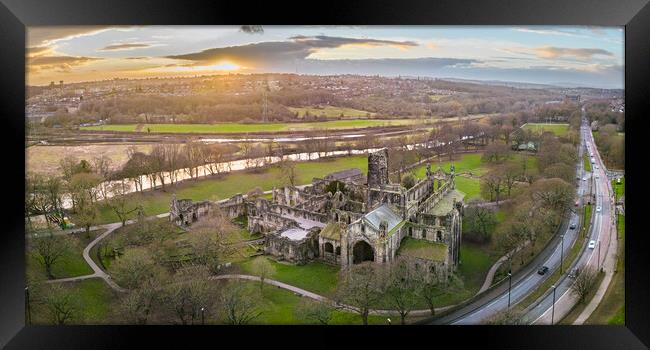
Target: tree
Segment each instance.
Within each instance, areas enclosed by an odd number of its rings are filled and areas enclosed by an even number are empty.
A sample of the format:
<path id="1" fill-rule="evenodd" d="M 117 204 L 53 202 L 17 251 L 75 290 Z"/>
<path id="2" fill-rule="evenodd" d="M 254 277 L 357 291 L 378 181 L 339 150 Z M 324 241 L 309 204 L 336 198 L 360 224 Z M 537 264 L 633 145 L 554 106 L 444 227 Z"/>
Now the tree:
<path id="1" fill-rule="evenodd" d="M 429 309 L 432 316 L 435 316 L 435 306 L 436 302 L 439 297 L 460 291 L 463 287 L 462 281 L 454 272 L 448 272 L 443 269 L 432 268 L 426 264 L 419 264 L 415 266 L 416 274 L 416 296 L 423 300 Z"/>
<path id="2" fill-rule="evenodd" d="M 133 289 L 137 288 L 146 280 L 152 277 L 154 273 L 155 267 L 154 261 L 150 252 L 144 248 L 134 248 L 124 251 L 126 252 L 113 263 L 110 266 L 111 274 L 119 285 L 128 289 Z"/>
<path id="3" fill-rule="evenodd" d="M 573 200 L 575 193 L 575 187 L 559 178 L 552 178 L 550 179 L 540 179 L 532 184 L 528 192 L 533 202 L 541 206 L 552 209 L 559 213 L 562 213 L 568 209 L 573 204 Z"/>
<path id="4" fill-rule="evenodd" d="M 465 228 L 467 232 L 464 232 L 464 236 L 469 239 L 479 242 L 485 242 L 489 241 L 494 230 L 497 224 L 496 211 L 492 208 L 486 205 L 484 201 L 474 199 L 469 202 L 465 210 L 463 222 Z"/>
<path id="5" fill-rule="evenodd" d="M 61 284 L 57 283 L 55 284 L 51 284 L 44 294 L 44 298 L 42 299 L 46 307 L 50 320 L 57 325 L 63 325 L 79 317 L 79 311 L 81 310 L 81 306 L 77 297 L 69 290 L 64 287 Z"/>
<path id="6" fill-rule="evenodd" d="M 583 303 L 589 293 L 595 285 L 597 277 L 597 271 L 591 267 L 588 267 L 582 270 L 575 279 L 574 283 L 570 286 L 571 292 L 579 299 L 579 303 Z"/>
<path id="7" fill-rule="evenodd" d="M 368 325 L 368 318 L 370 309 L 376 306 L 383 296 L 383 287 L 377 266 L 373 263 L 367 262 L 351 266 L 342 273 L 342 277 L 337 289 L 336 296 L 337 301 L 355 306 L 355 310 L 361 317 L 364 325 Z"/>
<path id="8" fill-rule="evenodd" d="M 255 292 L 248 288 L 243 282 L 238 280 L 228 283 L 224 286 L 220 294 L 219 300 L 219 304 L 227 324 L 236 325 L 244 325 L 249 323 L 262 314 L 258 306 L 261 296 L 260 292 Z"/>
<path id="9" fill-rule="evenodd" d="M 253 275 L 254 274 L 260 277 L 260 290 L 263 290 L 264 281 L 267 277 L 275 273 L 275 268 L 269 261 L 269 260 L 263 257 L 259 257 L 253 261 L 252 266 Z"/>
<path id="10" fill-rule="evenodd" d="M 402 186 L 408 189 L 413 188 L 411 187 L 415 186 L 416 180 L 413 174 L 406 174 L 402 179 Z"/>
<path id="11" fill-rule="evenodd" d="M 136 288 L 127 292 L 127 294 L 121 299 L 118 307 L 121 317 L 126 317 L 129 324 L 146 324 L 156 305 L 162 301 L 163 293 L 161 286 L 166 285 L 166 279 L 162 269 L 157 269 L 158 273 L 154 273 L 151 277 L 146 279 Z"/>
<path id="12" fill-rule="evenodd" d="M 304 298 L 304 299 L 300 301 L 294 312 L 297 318 L 305 320 L 309 322 L 323 325 L 327 325 L 332 320 L 333 314 L 336 309 L 330 305 L 325 302 L 318 302 L 310 300 Z"/>
<path id="13" fill-rule="evenodd" d="M 280 170 L 282 178 L 282 183 L 294 186 L 297 184 L 297 180 L 298 176 L 295 162 L 287 159 L 288 160 L 282 160 L 279 165 Z"/>
<path id="14" fill-rule="evenodd" d="M 417 292 L 416 288 L 418 280 L 417 271 L 414 266 L 415 262 L 408 258 L 404 257 L 398 257 L 395 261 L 384 266 L 385 290 L 385 294 L 392 308 L 398 311 L 402 325 L 405 324 L 406 318 L 411 311 L 416 306 L 417 300 Z"/>
<path id="15" fill-rule="evenodd" d="M 115 182 L 110 187 L 110 192 L 112 196 L 106 203 L 119 218 L 124 227 L 129 215 L 137 211 L 142 211 L 142 206 L 138 202 L 134 201 L 126 196 L 129 191 L 129 187 L 123 182 Z"/>
<path id="16" fill-rule="evenodd" d="M 491 201 L 495 198 L 497 206 L 499 204 L 500 196 L 503 192 L 505 187 L 503 177 L 499 169 L 493 169 L 483 176 L 481 178 L 480 183 L 480 187 L 483 194 L 489 197 Z"/>
<path id="17" fill-rule="evenodd" d="M 192 324 L 201 318 L 201 309 L 212 306 L 213 283 L 208 280 L 208 275 L 206 269 L 202 267 L 191 267 L 176 272 L 171 281 L 166 287 L 164 295 L 165 306 L 174 313 L 182 325 Z"/>
<path id="18" fill-rule="evenodd" d="M 490 163 L 490 162 L 499 163 L 506 159 L 510 157 L 511 152 L 509 146 L 505 143 L 498 142 L 494 142 L 486 146 L 484 153 L 482 157 L 483 161 Z"/>
<path id="19" fill-rule="evenodd" d="M 207 268 L 210 273 L 217 274 L 221 268 L 221 264 L 225 257 L 230 254 L 233 248 L 227 244 L 227 236 L 235 233 L 236 229 L 229 219 L 216 209 L 207 217 L 202 218 L 194 224 L 189 241 L 196 260 Z"/>
<path id="20" fill-rule="evenodd" d="M 37 174 L 29 174 L 26 178 L 25 191 L 25 204 L 26 214 L 30 223 L 29 216 L 42 214 L 45 215 L 48 225 L 53 223 L 60 225 L 63 221 L 64 215 L 62 195 L 63 189 L 63 185 L 61 181 L 58 177 L 50 176 L 44 176 Z"/>
<path id="21" fill-rule="evenodd" d="M 511 309 L 505 309 L 507 310 L 499 311 L 486 319 L 481 323 L 488 325 L 524 325 L 525 323 L 523 319 L 521 314 Z"/>
<path id="22" fill-rule="evenodd" d="M 38 237 L 30 239 L 30 245 L 33 252 L 37 255 L 38 261 L 42 264 L 45 269 L 46 274 L 49 279 L 53 279 L 54 277 L 52 270 L 53 266 L 64 258 L 68 254 L 71 252 L 73 243 L 69 237 L 65 235 L 55 236 L 51 231 L 43 237 Z"/>

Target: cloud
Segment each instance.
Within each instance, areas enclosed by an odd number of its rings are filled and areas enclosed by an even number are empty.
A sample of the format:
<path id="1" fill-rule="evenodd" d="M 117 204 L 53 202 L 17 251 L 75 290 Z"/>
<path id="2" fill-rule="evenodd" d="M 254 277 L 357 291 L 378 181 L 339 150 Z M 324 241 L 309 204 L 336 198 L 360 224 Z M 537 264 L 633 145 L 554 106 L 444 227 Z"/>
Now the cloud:
<path id="1" fill-rule="evenodd" d="M 611 56 L 615 55 L 611 52 L 603 49 L 593 48 L 566 48 L 546 46 L 547 47 L 543 47 L 534 49 L 534 51 L 538 57 L 543 58 L 547 58 L 551 59 L 561 57 L 574 57 L 582 59 L 587 59 L 591 58 L 596 55 Z"/>
<path id="2" fill-rule="evenodd" d="M 240 27 L 240 31 L 250 34 L 258 34 L 256 33 L 262 34 L 265 32 L 264 31 L 261 25 L 243 25 Z"/>
<path id="3" fill-rule="evenodd" d="M 37 27 L 28 27 L 27 32 L 27 40 L 30 46 L 35 46 L 50 45 L 59 41 L 67 40 L 79 37 L 97 34 L 109 30 L 115 27 L 107 26 L 72 26 L 66 27 L 56 26 L 52 27 L 46 26 L 39 26 Z"/>
<path id="4" fill-rule="evenodd" d="M 124 43 L 122 44 L 114 44 L 106 46 L 102 48 L 98 49 L 98 51 L 110 51 L 131 50 L 141 48 L 145 48 L 153 46 L 151 44 L 141 43 Z"/>
<path id="5" fill-rule="evenodd" d="M 304 60 L 319 49 L 336 48 L 347 46 L 363 46 L 367 47 L 388 46 L 403 48 L 413 47 L 419 45 L 411 41 L 399 41 L 321 36 L 293 36 L 287 41 L 254 43 L 245 45 L 207 49 L 199 52 L 177 55 L 165 56 L 172 59 L 192 61 L 194 65 L 203 65 L 223 61 L 233 61 L 241 65 L 252 67 L 262 67 L 271 66 L 283 62 L 293 62 L 297 60 Z"/>
<path id="6" fill-rule="evenodd" d="M 99 60 L 102 58 L 69 56 L 36 56 L 28 58 L 27 65 L 28 70 L 33 72 L 45 70 L 56 70 L 60 72 L 69 72 L 73 67 Z"/>
<path id="7" fill-rule="evenodd" d="M 26 50 L 26 57 L 30 58 L 32 57 L 43 56 L 41 55 L 51 54 L 53 50 L 49 47 L 45 46 L 38 46 L 34 47 L 28 47 Z"/>

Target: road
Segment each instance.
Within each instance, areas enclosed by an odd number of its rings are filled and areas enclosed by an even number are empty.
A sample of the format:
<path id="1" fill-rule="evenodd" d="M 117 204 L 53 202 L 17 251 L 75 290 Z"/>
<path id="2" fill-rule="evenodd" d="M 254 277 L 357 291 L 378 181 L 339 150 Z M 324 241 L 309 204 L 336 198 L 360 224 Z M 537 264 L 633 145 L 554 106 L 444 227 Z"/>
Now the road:
<path id="1" fill-rule="evenodd" d="M 576 265 L 581 272 L 588 268 L 597 269 L 601 267 L 609 249 L 612 233 L 613 223 L 614 207 L 611 184 L 606 174 L 606 170 L 595 144 L 592 134 L 584 119 L 581 129 L 581 136 L 590 155 L 593 154 L 593 161 L 592 165 L 595 203 L 601 209 L 593 212 L 592 225 L 588 239 L 596 242 L 595 248 L 583 248 Z M 524 315 L 524 319 L 527 323 L 538 324 L 554 324 L 559 322 L 571 309 L 576 302 L 574 295 L 569 291 L 574 280 L 564 275 L 556 286 L 555 295 L 555 305 L 552 288 L 548 290 L 544 298 Z"/>
<path id="2" fill-rule="evenodd" d="M 508 309 L 509 305 L 514 306 L 536 290 L 554 271 L 562 266 L 564 271 L 568 271 L 564 258 L 578 240 L 582 224 L 581 217 L 572 210 L 569 214 L 568 224 L 565 220 L 560 230 L 561 234 L 557 235 L 529 266 L 519 271 L 512 276 L 512 283 L 510 288 L 507 282 L 492 290 L 468 305 L 438 319 L 431 321 L 431 324 L 451 324 L 455 325 L 472 324 L 481 324 L 489 317 L 500 311 Z M 578 161 L 576 165 L 577 187 L 576 195 L 579 199 L 589 190 L 590 176 L 584 171 L 582 158 L 583 147 L 578 148 Z M 550 270 L 544 275 L 537 274 L 537 269 L 542 266 L 547 266 Z M 575 229 L 570 229 L 570 224 L 575 224 Z M 538 309 L 545 310 L 543 305 Z M 584 138 L 584 131 L 580 138 Z"/>

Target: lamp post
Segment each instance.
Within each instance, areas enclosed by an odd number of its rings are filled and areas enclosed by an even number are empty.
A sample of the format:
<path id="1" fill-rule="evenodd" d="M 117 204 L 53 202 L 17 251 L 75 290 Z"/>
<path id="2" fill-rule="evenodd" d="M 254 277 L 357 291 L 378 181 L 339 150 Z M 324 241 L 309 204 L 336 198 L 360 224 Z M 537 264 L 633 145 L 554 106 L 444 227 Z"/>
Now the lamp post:
<path id="1" fill-rule="evenodd" d="M 562 240 L 562 246 L 560 250 L 560 276 L 564 271 L 564 233 L 560 235 L 560 237 Z"/>
<path id="2" fill-rule="evenodd" d="M 25 287 L 25 297 L 27 316 L 27 325 L 31 325 L 31 315 L 30 298 L 29 291 L 28 287 Z"/>
<path id="3" fill-rule="evenodd" d="M 510 308 L 511 302 L 511 279 L 512 275 L 510 271 L 508 274 L 509 280 L 508 301 L 508 308 Z"/>
<path id="4" fill-rule="evenodd" d="M 552 310 L 552 314 L 551 325 L 555 324 L 554 323 L 554 309 L 556 293 L 556 286 L 554 285 L 552 285 L 553 293 L 553 299 Z"/>
<path id="5" fill-rule="evenodd" d="M 598 261 L 597 265 L 600 270 L 600 249 L 601 243 L 600 245 L 600 240 L 598 240 Z"/>
<path id="6" fill-rule="evenodd" d="M 201 315 L 202 325 L 204 325 L 204 313 L 205 309 L 203 306 L 201 309 Z"/>

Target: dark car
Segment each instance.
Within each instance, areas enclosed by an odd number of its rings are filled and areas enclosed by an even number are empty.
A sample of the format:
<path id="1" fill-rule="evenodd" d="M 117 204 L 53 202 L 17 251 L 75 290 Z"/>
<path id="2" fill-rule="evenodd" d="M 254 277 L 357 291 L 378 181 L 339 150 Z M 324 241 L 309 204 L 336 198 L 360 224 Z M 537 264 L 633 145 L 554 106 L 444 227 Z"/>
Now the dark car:
<path id="1" fill-rule="evenodd" d="M 576 224 L 574 223 L 573 222 L 570 226 L 570 230 L 571 228 L 572 230 L 576 228 Z"/>
<path id="2" fill-rule="evenodd" d="M 541 275 L 543 275 L 550 269 L 546 266 L 543 266 L 539 269 L 538 269 L 537 273 Z"/>

